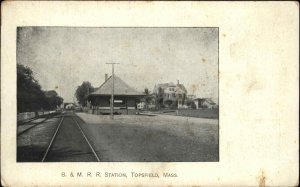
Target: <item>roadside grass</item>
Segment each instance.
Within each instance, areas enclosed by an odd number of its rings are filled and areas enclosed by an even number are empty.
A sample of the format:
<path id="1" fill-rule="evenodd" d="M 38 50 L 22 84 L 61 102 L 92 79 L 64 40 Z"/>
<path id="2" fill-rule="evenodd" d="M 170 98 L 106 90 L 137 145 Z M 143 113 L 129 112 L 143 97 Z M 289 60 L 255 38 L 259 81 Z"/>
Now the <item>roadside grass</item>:
<path id="1" fill-rule="evenodd" d="M 219 117 L 219 113 L 218 109 L 180 109 L 176 111 L 166 112 L 163 114 L 170 115 L 186 116 L 191 117 L 203 118 L 214 119 L 218 119 Z"/>
<path id="2" fill-rule="evenodd" d="M 177 109 L 179 110 L 173 109 L 174 110 L 168 109 L 164 109 L 156 111 L 150 111 L 142 110 L 139 112 L 143 113 L 158 114 L 170 115 L 175 116 L 183 116 L 192 117 L 203 118 L 214 119 L 218 119 L 219 117 L 219 110 L 217 109 L 206 109 L 202 108 L 204 109 Z"/>

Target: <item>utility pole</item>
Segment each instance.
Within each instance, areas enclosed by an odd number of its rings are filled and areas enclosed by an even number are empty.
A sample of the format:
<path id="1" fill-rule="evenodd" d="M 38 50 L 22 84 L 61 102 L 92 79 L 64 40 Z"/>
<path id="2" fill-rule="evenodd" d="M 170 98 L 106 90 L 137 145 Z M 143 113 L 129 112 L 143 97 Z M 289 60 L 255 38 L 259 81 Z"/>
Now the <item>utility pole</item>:
<path id="1" fill-rule="evenodd" d="M 114 119 L 114 114 L 113 116 L 114 110 L 114 65 L 117 64 L 121 64 L 119 63 L 105 63 L 107 64 L 111 64 L 112 66 L 112 85 L 111 100 L 111 104 L 110 102 L 111 110 L 111 119 Z"/>

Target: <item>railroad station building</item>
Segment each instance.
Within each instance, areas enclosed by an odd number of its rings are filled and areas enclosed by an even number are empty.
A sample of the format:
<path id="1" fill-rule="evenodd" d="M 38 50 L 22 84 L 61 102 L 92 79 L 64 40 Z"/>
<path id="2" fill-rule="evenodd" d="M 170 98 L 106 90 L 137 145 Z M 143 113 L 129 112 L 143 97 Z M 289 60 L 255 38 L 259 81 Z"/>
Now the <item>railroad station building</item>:
<path id="1" fill-rule="evenodd" d="M 119 114 L 136 114 L 137 108 L 137 104 L 139 101 L 145 94 L 142 93 L 137 91 L 131 87 L 120 78 L 118 76 L 114 75 L 114 113 Z M 90 108 L 89 113 L 100 114 L 109 114 L 110 112 L 110 107 L 112 88 L 113 81 L 112 80 L 112 76 L 108 77 L 105 74 L 105 82 L 98 88 L 93 92 L 89 94 L 88 99 L 89 104 Z"/>

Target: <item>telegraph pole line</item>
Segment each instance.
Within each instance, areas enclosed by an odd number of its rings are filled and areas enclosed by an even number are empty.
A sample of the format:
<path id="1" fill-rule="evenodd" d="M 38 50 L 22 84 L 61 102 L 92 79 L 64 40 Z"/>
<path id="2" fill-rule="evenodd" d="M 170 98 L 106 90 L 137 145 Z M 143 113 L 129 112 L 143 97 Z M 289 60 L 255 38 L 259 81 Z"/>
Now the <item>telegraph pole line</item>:
<path id="1" fill-rule="evenodd" d="M 112 85 L 111 100 L 111 105 L 110 103 L 111 109 L 111 119 L 114 119 L 114 114 L 113 116 L 114 110 L 114 65 L 117 64 L 121 64 L 119 63 L 105 63 L 107 64 L 111 64 L 112 66 Z"/>

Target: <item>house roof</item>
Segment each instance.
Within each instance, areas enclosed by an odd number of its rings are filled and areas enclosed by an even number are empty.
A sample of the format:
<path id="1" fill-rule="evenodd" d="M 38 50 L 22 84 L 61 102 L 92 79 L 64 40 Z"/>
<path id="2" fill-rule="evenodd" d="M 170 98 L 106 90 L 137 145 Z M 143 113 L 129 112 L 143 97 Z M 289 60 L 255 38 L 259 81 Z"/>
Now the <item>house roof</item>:
<path id="1" fill-rule="evenodd" d="M 168 83 L 158 84 L 157 87 L 162 87 L 160 88 L 164 89 L 168 87 L 173 87 L 177 86 L 173 83 L 172 82 Z"/>
<path id="2" fill-rule="evenodd" d="M 169 87 L 175 87 L 175 84 L 170 82 L 171 83 L 165 83 L 157 84 L 154 86 L 153 93 L 157 93 L 159 90 L 159 88 L 163 89 L 163 90 Z"/>
<path id="3" fill-rule="evenodd" d="M 211 98 L 196 98 L 193 100 L 199 100 L 206 101 L 208 103 L 213 105 L 216 104 Z"/>
<path id="4" fill-rule="evenodd" d="M 169 83 L 164 83 L 155 85 L 153 92 L 158 92 L 158 88 L 167 89 L 165 88 L 172 87 L 177 87 L 183 91 L 183 92 L 187 93 L 187 91 L 184 85 L 183 84 L 179 84 L 175 85 L 175 84 L 171 82 Z"/>
<path id="5" fill-rule="evenodd" d="M 206 101 L 211 104 L 216 104 L 214 101 L 213 102 L 211 98 L 208 98 Z"/>
<path id="6" fill-rule="evenodd" d="M 178 87 L 183 90 L 183 91 L 187 93 L 187 91 L 184 85 L 182 84 L 177 84 L 177 88 Z"/>
<path id="7" fill-rule="evenodd" d="M 118 95 L 137 96 L 141 96 L 146 94 L 139 92 L 138 92 L 127 84 L 120 78 L 118 76 L 114 75 L 114 95 Z M 98 88 L 96 88 L 96 90 L 90 94 L 90 96 L 101 95 L 111 95 L 112 89 L 112 76 L 111 76 Z"/>

